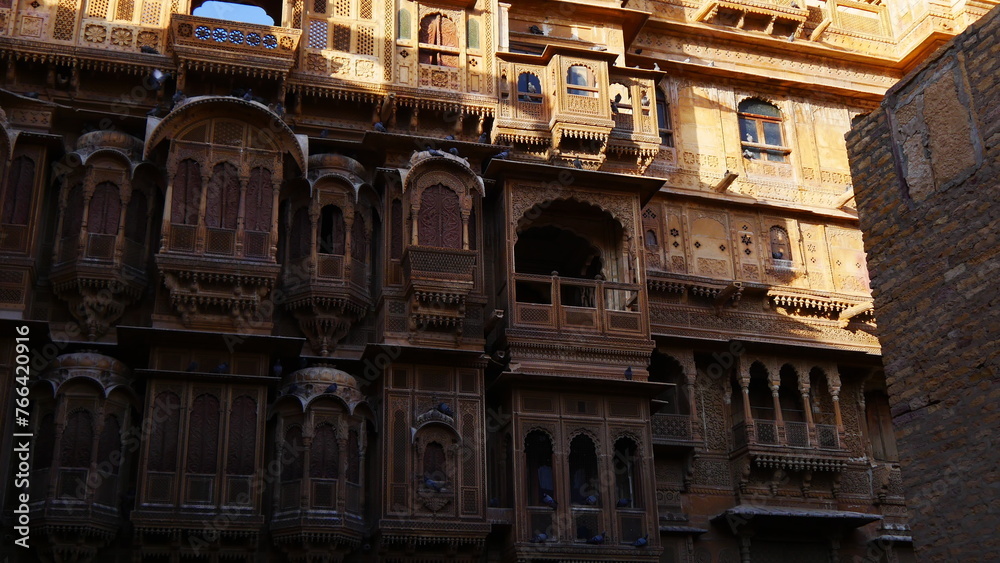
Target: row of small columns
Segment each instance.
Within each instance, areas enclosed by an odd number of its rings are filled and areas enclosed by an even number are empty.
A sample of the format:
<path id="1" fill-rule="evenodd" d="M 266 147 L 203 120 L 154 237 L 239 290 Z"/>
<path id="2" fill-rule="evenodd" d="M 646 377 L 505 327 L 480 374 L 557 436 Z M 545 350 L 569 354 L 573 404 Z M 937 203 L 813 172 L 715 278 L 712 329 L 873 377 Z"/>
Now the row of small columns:
<path id="1" fill-rule="evenodd" d="M 824 372 L 831 395 L 833 404 L 835 421 L 839 433 L 843 426 L 839 400 L 841 381 L 836 365 L 830 364 L 816 365 Z M 768 384 L 772 394 L 775 416 L 775 422 L 780 426 L 783 422 L 779 396 L 780 380 L 780 369 L 786 362 L 756 360 L 763 364 L 768 373 Z M 746 424 L 752 429 L 754 423 L 749 396 L 749 387 L 751 379 L 750 366 L 754 363 L 755 359 L 746 359 L 739 362 L 738 380 L 742 391 L 743 410 Z M 810 382 L 809 378 L 811 369 L 806 364 L 793 364 L 798 379 L 798 389 L 802 398 L 807 427 L 812 428 L 814 422 L 809 404 Z"/>

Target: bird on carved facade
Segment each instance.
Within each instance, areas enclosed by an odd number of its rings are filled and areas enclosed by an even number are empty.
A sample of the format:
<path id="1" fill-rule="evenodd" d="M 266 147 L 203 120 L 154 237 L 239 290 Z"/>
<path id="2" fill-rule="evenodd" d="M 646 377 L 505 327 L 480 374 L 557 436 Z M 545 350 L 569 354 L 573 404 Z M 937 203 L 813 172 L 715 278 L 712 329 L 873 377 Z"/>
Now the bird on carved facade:
<path id="1" fill-rule="evenodd" d="M 543 35 L 544 33 L 542 29 L 536 25 L 533 25 L 529 27 L 528 31 L 533 34 L 538 35 Z"/>
<path id="2" fill-rule="evenodd" d="M 557 503 L 554 499 L 550 494 L 546 493 L 542 495 L 541 500 L 542 504 L 553 508 L 553 509 L 557 507 Z"/>
<path id="3" fill-rule="evenodd" d="M 448 152 L 454 156 L 458 157 L 459 156 L 459 152 L 457 148 L 453 147 L 448 150 Z"/>
<path id="4" fill-rule="evenodd" d="M 660 71 L 660 68 L 657 63 L 654 62 L 654 65 L 653 70 L 656 71 Z"/>
<path id="5" fill-rule="evenodd" d="M 281 362 L 279 358 L 275 363 L 272 368 L 273 374 L 277 377 L 281 377 L 283 371 L 283 367 Z"/>
<path id="6" fill-rule="evenodd" d="M 621 498 L 617 500 L 616 506 L 620 508 L 623 507 L 628 507 L 631 503 L 631 499 L 629 498 Z"/>
<path id="7" fill-rule="evenodd" d="M 146 114 L 146 116 L 151 117 L 161 117 L 164 111 L 163 105 L 157 104 L 150 110 Z"/>
<path id="8" fill-rule="evenodd" d="M 444 482 L 436 481 L 428 477 L 424 477 L 424 485 L 430 488 L 436 492 L 442 492 L 444 488 Z"/>
<path id="9" fill-rule="evenodd" d="M 455 136 L 453 135 L 448 135 L 443 139 L 450 141 L 451 141 L 455 140 Z"/>
<path id="10" fill-rule="evenodd" d="M 579 158 L 575 158 L 573 162 L 573 166 L 577 169 L 583 169 L 583 164 L 582 162 Z"/>
<path id="11" fill-rule="evenodd" d="M 246 101 L 253 101 L 254 97 L 251 89 L 248 88 L 244 94 L 243 93 L 242 99 Z"/>
<path id="12" fill-rule="evenodd" d="M 155 91 L 159 91 L 170 75 L 159 69 L 154 69 L 151 74 L 148 80 L 148 85 L 151 90 Z"/>
<path id="13" fill-rule="evenodd" d="M 432 156 L 438 157 L 443 156 L 442 152 L 436 149 L 435 149 L 429 145 L 425 145 L 425 151 L 429 153 Z"/>
<path id="14" fill-rule="evenodd" d="M 643 51 L 643 49 L 642 48 L 638 48 L 634 51 L 637 55 L 642 53 Z"/>
<path id="15" fill-rule="evenodd" d="M 142 45 L 141 47 L 140 45 L 140 52 L 147 54 L 152 54 L 157 55 L 161 53 L 158 50 L 151 46 L 146 45 Z"/>
<path id="16" fill-rule="evenodd" d="M 637 548 L 646 547 L 648 544 L 648 533 L 642 537 L 635 540 L 632 545 Z"/>
<path id="17" fill-rule="evenodd" d="M 182 90 L 177 90 L 172 97 L 172 101 L 175 106 L 183 102 L 186 98 L 186 96 Z"/>
<path id="18" fill-rule="evenodd" d="M 631 366 L 628 366 L 624 372 L 625 378 L 630 381 L 633 379 L 633 372 Z"/>
<path id="19" fill-rule="evenodd" d="M 383 133 L 387 132 L 387 128 L 384 126 L 382 122 L 377 122 L 373 124 L 373 129 L 378 132 Z"/>
<path id="20" fill-rule="evenodd" d="M 587 540 L 587 544 L 592 544 L 599 545 L 605 543 L 606 532 L 602 532 L 602 533 L 595 536 Z"/>
<path id="21" fill-rule="evenodd" d="M 440 412 L 445 415 L 450 417 L 454 417 L 454 412 L 448 404 L 444 402 L 440 402 L 435 408 Z"/>
<path id="22" fill-rule="evenodd" d="M 644 92 L 640 100 L 641 104 L 644 108 L 649 106 L 651 101 L 647 94 Z"/>
<path id="23" fill-rule="evenodd" d="M 499 153 L 498 153 L 492 157 L 493 159 L 506 160 L 510 155 L 510 151 L 506 150 Z"/>
<path id="24" fill-rule="evenodd" d="M 39 97 L 39 93 L 37 92 L 31 91 L 33 92 L 27 92 L 23 94 L 23 96 L 29 98 L 34 99 L 38 99 Z"/>
<path id="25" fill-rule="evenodd" d="M 483 144 L 489 144 L 490 140 L 490 136 L 489 132 L 483 132 L 479 137 L 477 140 L 478 143 Z"/>
<path id="26" fill-rule="evenodd" d="M 331 394 L 335 394 L 339 388 L 337 383 L 332 383 L 332 384 L 328 386 L 324 392 L 324 393 Z"/>
<path id="27" fill-rule="evenodd" d="M 754 158 L 754 154 L 748 149 L 744 149 L 742 153 L 743 158 L 748 159 L 752 159 Z"/>
<path id="28" fill-rule="evenodd" d="M 224 374 L 229 372 L 229 364 L 226 362 L 222 362 L 213 369 L 213 373 Z"/>
<path id="29" fill-rule="evenodd" d="M 598 497 L 595 495 L 589 495 L 584 499 L 584 503 L 590 506 L 594 506 L 598 504 Z"/>
<path id="30" fill-rule="evenodd" d="M 273 112 L 280 118 L 284 117 L 285 112 L 284 105 L 280 102 L 276 102 L 276 103 L 269 105 L 269 109 Z"/>
<path id="31" fill-rule="evenodd" d="M 536 94 L 538 91 L 538 87 L 533 82 L 529 81 L 528 81 L 527 85 L 527 89 L 528 93 Z"/>
<path id="32" fill-rule="evenodd" d="M 622 99 L 621 93 L 617 93 L 614 99 L 611 100 L 611 109 L 614 114 L 619 114 L 619 105 Z"/>
<path id="33" fill-rule="evenodd" d="M 322 129 L 319 134 L 320 139 L 321 138 L 326 138 L 328 137 L 330 133 L 328 129 Z"/>
<path id="34" fill-rule="evenodd" d="M 531 542 L 534 543 L 544 543 L 548 538 L 548 536 L 544 533 L 538 533 L 532 538 Z"/>

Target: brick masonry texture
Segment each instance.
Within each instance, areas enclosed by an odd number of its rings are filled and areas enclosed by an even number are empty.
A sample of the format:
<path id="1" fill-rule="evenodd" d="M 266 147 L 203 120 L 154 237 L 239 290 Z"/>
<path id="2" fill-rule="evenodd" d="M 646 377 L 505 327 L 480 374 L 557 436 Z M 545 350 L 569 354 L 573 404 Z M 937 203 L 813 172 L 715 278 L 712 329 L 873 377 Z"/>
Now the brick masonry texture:
<path id="1" fill-rule="evenodd" d="M 917 557 L 921 561 L 1000 561 L 1000 392 L 1000 112 L 1000 9 L 994 9 L 892 88 L 879 108 L 855 125 L 847 137 L 860 220 L 867 251 L 888 385 Z"/>

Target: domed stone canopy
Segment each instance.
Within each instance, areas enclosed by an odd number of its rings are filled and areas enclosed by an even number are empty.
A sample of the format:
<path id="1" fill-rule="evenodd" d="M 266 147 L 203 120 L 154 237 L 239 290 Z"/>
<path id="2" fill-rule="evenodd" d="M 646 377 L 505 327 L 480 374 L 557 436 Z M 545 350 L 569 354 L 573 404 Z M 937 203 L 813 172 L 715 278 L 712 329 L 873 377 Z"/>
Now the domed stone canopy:
<path id="1" fill-rule="evenodd" d="M 121 386 L 128 387 L 131 374 L 130 369 L 121 361 L 94 351 L 82 351 L 59 356 L 54 360 L 42 375 L 41 380 L 51 384 L 54 393 L 58 393 L 60 387 L 70 380 L 79 377 L 90 379 L 101 386 L 106 397 L 114 389 Z"/>
<path id="2" fill-rule="evenodd" d="M 283 378 L 282 386 L 279 393 L 279 398 L 293 396 L 300 400 L 304 407 L 314 400 L 322 396 L 336 396 L 348 405 L 352 412 L 357 404 L 361 403 L 364 399 L 354 376 L 344 371 L 327 364 L 321 364 L 295 371 Z"/>

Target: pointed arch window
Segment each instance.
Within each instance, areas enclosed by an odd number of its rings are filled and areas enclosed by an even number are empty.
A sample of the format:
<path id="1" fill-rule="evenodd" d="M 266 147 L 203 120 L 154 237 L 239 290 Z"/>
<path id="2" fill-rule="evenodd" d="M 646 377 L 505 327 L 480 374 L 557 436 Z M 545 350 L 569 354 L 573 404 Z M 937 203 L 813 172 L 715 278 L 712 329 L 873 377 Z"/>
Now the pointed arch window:
<path id="1" fill-rule="evenodd" d="M 94 234 L 116 235 L 118 231 L 121 208 L 121 203 L 118 186 L 111 182 L 102 182 L 96 186 L 89 207 L 87 227 L 89 233 Z"/>
<path id="2" fill-rule="evenodd" d="M 421 196 L 421 205 L 418 218 L 418 238 L 420 246 L 425 246 L 462 249 L 462 221 L 458 195 L 453 190 L 441 184 L 426 188 Z"/>
<path id="3" fill-rule="evenodd" d="M 554 496 L 553 463 L 553 449 L 551 441 L 547 435 L 543 432 L 536 430 L 529 433 L 525 438 L 525 455 L 527 486 L 527 506 L 546 506 L 542 499 L 547 495 Z"/>
<path id="4" fill-rule="evenodd" d="M 3 195 L 2 217 L 0 217 L 0 223 L 12 225 L 27 225 L 29 221 L 31 202 L 35 172 L 35 162 L 30 157 L 22 155 L 14 159 L 10 167 Z"/>
<path id="5" fill-rule="evenodd" d="M 783 228 L 779 226 L 772 226 L 769 233 L 770 237 L 770 247 L 772 259 L 777 260 L 792 261 L 792 256 L 789 241 L 789 237 L 787 231 Z"/>
<path id="6" fill-rule="evenodd" d="M 254 471 L 257 436 L 257 405 L 255 399 L 244 395 L 235 399 L 232 404 L 229 422 L 227 472 L 231 475 L 252 475 Z"/>
<path id="7" fill-rule="evenodd" d="M 433 13 L 425 16 L 420 20 L 419 39 L 419 63 L 450 67 L 459 67 L 459 36 L 458 27 L 452 19 L 440 13 Z"/>
<path id="8" fill-rule="evenodd" d="M 231 230 L 235 230 L 237 226 L 239 201 L 240 197 L 240 182 L 237 169 L 232 163 L 218 163 L 213 169 L 213 173 L 207 189 L 206 214 L 205 218 L 207 227 Z"/>
<path id="9" fill-rule="evenodd" d="M 84 469 L 89 468 L 93 443 L 93 417 L 89 410 L 80 409 L 70 413 L 62 435 L 60 461 L 60 467 L 65 468 L 79 468 Z"/>
<path id="10" fill-rule="evenodd" d="M 638 472 L 639 462 L 637 458 L 638 447 L 632 439 L 622 437 L 615 442 L 615 450 L 613 462 L 613 466 L 615 477 L 615 505 L 619 508 L 636 508 L 642 506 L 639 502 L 642 497 L 639 490 Z"/>
<path id="11" fill-rule="evenodd" d="M 310 451 L 310 478 L 337 479 L 339 472 L 339 446 L 333 425 L 326 423 L 317 426 Z"/>
<path id="12" fill-rule="evenodd" d="M 171 210 L 171 223 L 178 224 L 194 225 L 198 223 L 199 212 L 202 190 L 202 178 L 199 163 L 192 159 L 185 159 L 178 164 L 172 187 Z"/>
<path id="13" fill-rule="evenodd" d="M 201 394 L 193 402 L 189 419 L 187 469 L 188 473 L 203 474 L 217 474 L 218 460 L 219 426 L 220 405 L 219 401 L 215 396 L 208 394 Z"/>
<path id="14" fill-rule="evenodd" d="M 764 159 L 775 162 L 786 162 L 790 150 L 784 144 L 782 132 L 782 118 L 780 110 L 774 105 L 760 100 L 751 98 L 742 101 L 738 107 L 738 115 L 741 139 L 744 157 L 750 159 Z"/>
<path id="15" fill-rule="evenodd" d="M 571 503 L 583 505 L 600 505 L 601 501 L 598 491 L 599 483 L 598 479 L 597 454 L 595 445 L 589 436 L 580 434 L 571 441 L 568 460 L 571 489 Z"/>
<path id="16" fill-rule="evenodd" d="M 252 170 L 247 184 L 245 208 L 245 227 L 246 231 L 270 232 L 272 224 L 273 200 L 273 189 L 270 170 L 262 167 L 257 167 Z"/>
<path id="17" fill-rule="evenodd" d="M 174 392 L 165 391 L 157 394 L 154 400 L 150 418 L 153 422 L 153 428 L 149 440 L 149 471 L 155 471 L 172 472 L 176 470 L 177 463 L 178 439 L 180 424 L 180 399 Z"/>

